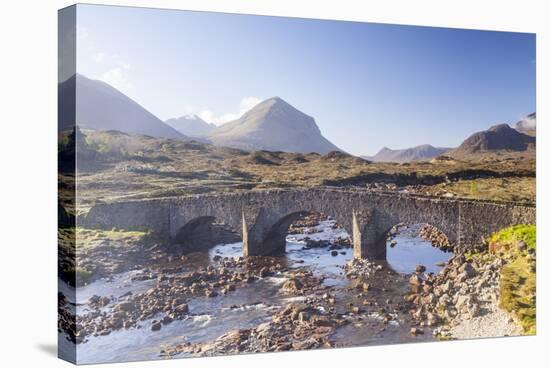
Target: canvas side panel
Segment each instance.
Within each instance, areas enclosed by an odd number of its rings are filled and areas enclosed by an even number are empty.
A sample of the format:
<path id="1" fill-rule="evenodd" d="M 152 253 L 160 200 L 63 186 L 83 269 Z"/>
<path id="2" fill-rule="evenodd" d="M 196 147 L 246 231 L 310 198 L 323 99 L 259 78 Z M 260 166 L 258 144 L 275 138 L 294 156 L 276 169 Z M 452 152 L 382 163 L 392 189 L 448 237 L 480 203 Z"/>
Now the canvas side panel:
<path id="1" fill-rule="evenodd" d="M 69 362 L 76 363 L 76 346 L 78 334 L 76 320 L 76 277 L 77 273 L 76 254 L 76 232 L 75 228 L 76 200 L 76 140 L 77 134 L 75 121 L 76 65 L 76 5 L 59 10 L 58 15 L 58 357 Z"/>

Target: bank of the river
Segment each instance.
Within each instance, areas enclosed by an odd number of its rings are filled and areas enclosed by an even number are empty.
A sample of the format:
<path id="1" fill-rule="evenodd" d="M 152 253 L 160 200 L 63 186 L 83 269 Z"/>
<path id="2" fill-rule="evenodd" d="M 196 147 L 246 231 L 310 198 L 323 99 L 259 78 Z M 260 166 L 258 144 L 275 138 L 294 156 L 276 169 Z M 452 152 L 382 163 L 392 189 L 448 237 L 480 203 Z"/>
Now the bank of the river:
<path id="1" fill-rule="evenodd" d="M 58 231 L 59 248 L 59 277 L 70 285 L 84 286 L 99 279 L 112 277 L 132 269 L 140 269 L 150 266 L 159 266 L 172 261 L 178 255 L 172 251 L 162 238 L 145 231 L 130 231 L 114 228 L 110 230 L 77 228 L 65 228 Z"/>
<path id="2" fill-rule="evenodd" d="M 455 338 L 460 339 L 486 337 L 509 336 L 535 333 L 535 303 L 536 299 L 535 288 L 536 257 L 535 234 L 535 225 L 520 225 L 498 231 L 477 253 L 456 254 L 438 275 L 425 274 L 421 267 L 410 278 L 411 291 L 404 298 L 412 304 L 411 314 L 420 326 L 438 326 L 433 332 L 435 336 L 442 339 Z"/>

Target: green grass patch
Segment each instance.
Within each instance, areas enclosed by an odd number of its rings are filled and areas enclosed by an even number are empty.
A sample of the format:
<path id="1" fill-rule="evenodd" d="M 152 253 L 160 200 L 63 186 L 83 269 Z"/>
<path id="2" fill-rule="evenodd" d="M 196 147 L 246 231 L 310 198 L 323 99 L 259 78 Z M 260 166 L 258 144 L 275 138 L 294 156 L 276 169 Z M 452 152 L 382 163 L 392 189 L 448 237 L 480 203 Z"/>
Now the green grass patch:
<path id="1" fill-rule="evenodd" d="M 536 225 L 516 225 L 504 229 L 498 232 L 491 236 L 490 242 L 498 243 L 502 245 L 513 245 L 519 241 L 524 241 L 530 249 L 536 249 Z"/>
<path id="2" fill-rule="evenodd" d="M 112 230 L 90 229 L 78 227 L 76 231 L 76 242 L 79 248 L 80 249 L 92 247 L 103 244 L 107 242 L 114 247 L 122 247 L 144 241 L 151 235 L 148 231 L 130 231 L 113 228 Z"/>
<path id="3" fill-rule="evenodd" d="M 471 182 L 470 187 L 470 194 L 473 198 L 474 197 L 478 194 L 478 183 L 476 182 Z"/>

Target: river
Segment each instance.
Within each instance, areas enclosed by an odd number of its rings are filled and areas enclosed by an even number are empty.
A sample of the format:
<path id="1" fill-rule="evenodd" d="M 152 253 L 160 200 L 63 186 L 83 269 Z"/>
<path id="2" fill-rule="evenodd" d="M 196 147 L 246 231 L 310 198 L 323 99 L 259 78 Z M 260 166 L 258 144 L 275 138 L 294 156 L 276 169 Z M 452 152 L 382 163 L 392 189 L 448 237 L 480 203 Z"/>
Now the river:
<path id="1" fill-rule="evenodd" d="M 200 296 L 188 300 L 189 316 L 182 320 L 176 320 L 157 331 L 150 330 L 151 321 L 141 321 L 136 328 L 116 330 L 105 336 L 90 336 L 86 342 L 77 345 L 78 363 L 91 363 L 159 359 L 161 348 L 186 341 L 199 342 L 212 340 L 231 330 L 254 327 L 270 320 L 273 313 L 286 305 L 303 297 L 290 297 L 280 294 L 280 285 L 287 280 L 283 274 L 258 279 L 260 280 L 225 295 L 213 297 Z M 392 316 L 390 321 L 384 321 L 382 314 L 375 311 L 336 330 L 330 337 L 335 346 L 354 346 L 409 342 L 428 341 L 433 339 L 429 330 L 419 336 L 411 336 L 408 313 L 398 310 L 397 305 L 409 288 L 408 276 L 418 264 L 424 265 L 428 272 L 438 272 L 441 266 L 453 254 L 442 252 L 418 236 L 419 224 L 402 229 L 393 239 L 393 247 L 388 241 L 387 262 L 380 262 L 381 270 L 370 283 L 374 286 L 370 296 L 375 304 Z M 283 261 L 291 268 L 308 268 L 315 275 L 323 278 L 324 285 L 329 286 L 337 301 L 335 308 L 345 316 L 350 303 L 358 303 L 357 294 L 352 281 L 344 275 L 343 266 L 352 259 L 352 248 L 340 249 L 335 252 L 326 247 L 306 248 L 306 238 L 331 242 L 338 238 L 348 236 L 343 229 L 334 227 L 334 221 L 329 219 L 321 222 L 305 234 L 294 234 L 287 236 L 287 246 Z M 135 294 L 144 292 L 155 285 L 155 280 L 131 281 L 140 271 L 124 272 L 109 279 L 102 279 L 77 289 L 77 314 L 83 314 L 91 312 L 86 303 L 91 296 L 96 295 L 118 298 L 130 291 Z M 242 255 L 242 243 L 216 245 L 209 252 L 193 254 L 186 263 L 187 270 L 213 263 L 214 256 L 230 257 Z M 70 349 L 75 346 L 62 341 L 60 349 Z"/>

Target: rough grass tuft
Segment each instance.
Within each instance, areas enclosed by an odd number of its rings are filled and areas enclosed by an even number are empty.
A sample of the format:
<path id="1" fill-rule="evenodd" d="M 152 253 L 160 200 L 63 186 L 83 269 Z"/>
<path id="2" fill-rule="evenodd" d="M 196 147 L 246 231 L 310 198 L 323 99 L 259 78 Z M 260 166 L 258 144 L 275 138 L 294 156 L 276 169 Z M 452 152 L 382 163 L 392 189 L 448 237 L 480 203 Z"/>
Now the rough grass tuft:
<path id="1" fill-rule="evenodd" d="M 504 309 L 515 314 L 524 330 L 525 334 L 536 334 L 536 301 L 535 297 L 536 287 L 536 280 L 535 273 L 531 271 L 531 266 L 525 257 L 517 257 L 513 262 L 509 263 L 503 267 L 501 275 L 500 306 Z"/>
<path id="2" fill-rule="evenodd" d="M 506 250 L 504 256 L 508 262 L 503 268 L 501 272 L 500 289 L 500 306 L 515 315 L 526 334 L 536 334 L 536 271 L 534 258 L 530 256 L 528 250 L 521 250 L 514 245 L 519 241 L 525 242 L 528 248 L 536 250 L 536 225 L 517 225 L 502 230 L 493 235 L 490 240 L 491 244 L 495 244 L 497 249 Z"/>

